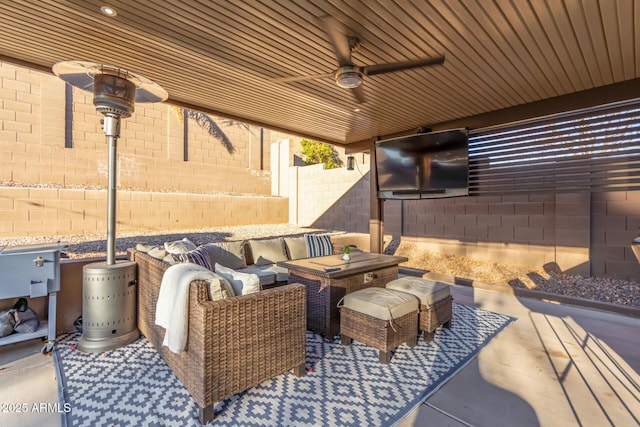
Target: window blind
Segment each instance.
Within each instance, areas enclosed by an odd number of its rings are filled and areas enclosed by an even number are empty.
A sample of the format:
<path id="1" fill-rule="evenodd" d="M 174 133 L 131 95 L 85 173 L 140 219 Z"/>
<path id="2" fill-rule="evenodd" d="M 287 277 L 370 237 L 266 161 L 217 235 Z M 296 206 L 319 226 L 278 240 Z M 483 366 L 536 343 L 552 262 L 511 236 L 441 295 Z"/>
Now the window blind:
<path id="1" fill-rule="evenodd" d="M 507 125 L 469 131 L 469 195 L 565 192 L 633 190 L 640 190 L 640 99 L 629 103 L 612 105 L 525 121 Z"/>

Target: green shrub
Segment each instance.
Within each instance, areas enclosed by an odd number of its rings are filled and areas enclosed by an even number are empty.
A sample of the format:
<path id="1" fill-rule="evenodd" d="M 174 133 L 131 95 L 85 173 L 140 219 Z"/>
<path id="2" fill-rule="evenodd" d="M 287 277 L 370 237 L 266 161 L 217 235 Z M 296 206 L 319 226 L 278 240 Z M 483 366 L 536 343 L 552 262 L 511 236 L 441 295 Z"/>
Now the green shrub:
<path id="1" fill-rule="evenodd" d="M 334 147 L 328 144 L 306 139 L 301 139 L 302 152 L 305 158 L 305 162 L 307 165 L 320 164 L 324 164 L 326 169 L 331 169 L 341 167 L 343 163 L 339 158 L 338 154 Z"/>

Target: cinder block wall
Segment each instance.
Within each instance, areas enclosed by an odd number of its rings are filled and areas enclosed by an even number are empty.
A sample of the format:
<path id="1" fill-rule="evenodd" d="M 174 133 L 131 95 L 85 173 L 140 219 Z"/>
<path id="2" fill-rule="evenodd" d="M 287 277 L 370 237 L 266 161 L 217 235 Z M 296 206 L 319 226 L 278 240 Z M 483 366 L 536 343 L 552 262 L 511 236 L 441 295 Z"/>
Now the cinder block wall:
<path id="1" fill-rule="evenodd" d="M 138 226 L 145 230 L 288 221 L 288 210 L 284 199 L 263 197 L 271 195 L 269 163 L 271 131 L 221 118 L 212 117 L 231 145 L 231 151 L 190 117 L 183 121 L 174 106 L 162 104 L 137 104 L 132 117 L 123 119 L 117 149 L 118 223 L 124 230 Z M 90 93 L 74 88 L 69 88 L 56 76 L 0 62 L 0 181 L 51 188 L 19 188 L 0 186 L 0 237 L 49 234 L 75 234 L 103 232 L 106 219 L 106 192 L 70 188 L 106 188 L 108 176 L 108 146 L 100 122 L 103 116 L 95 111 Z M 257 198 L 222 196 L 214 194 L 258 195 Z M 172 194 L 152 194 L 144 191 L 174 192 Z"/>
<path id="2" fill-rule="evenodd" d="M 108 167 L 107 142 L 100 123 L 102 115 L 96 112 L 92 102 L 92 94 L 75 88 L 67 96 L 64 82 L 55 76 L 0 62 L 0 180 L 36 183 L 106 186 Z M 268 167 L 269 159 L 270 133 L 257 127 L 214 117 L 216 123 L 232 144 L 234 152 L 228 152 L 218 139 L 212 136 L 192 119 L 187 119 L 187 134 L 188 160 L 184 160 L 185 128 L 174 108 L 165 103 L 155 104 L 136 104 L 132 117 L 123 119 L 118 146 L 118 186 L 146 190 L 209 192 L 228 192 L 250 194 L 271 195 Z"/>
<path id="3" fill-rule="evenodd" d="M 271 223 L 286 223 L 288 219 L 288 202 L 286 198 L 265 196 L 213 195 L 186 193 L 166 193 L 135 191 L 118 191 L 117 196 L 117 231 L 154 231 L 188 229 L 216 226 L 243 225 Z M 107 190 L 80 190 L 0 187 L 0 233 L 1 237 L 82 234 L 101 234 L 106 232 L 107 222 Z"/>
<path id="4" fill-rule="evenodd" d="M 369 164 L 359 164 L 359 170 L 348 171 L 346 167 L 326 170 L 322 164 L 302 167 L 289 167 L 289 176 L 290 222 L 303 226 L 358 232 L 368 232 L 369 210 Z"/>
<path id="5" fill-rule="evenodd" d="M 488 196 L 466 197 L 412 201 L 397 201 L 385 202 L 385 232 L 401 235 L 403 239 L 440 252 L 482 260 L 545 268 L 579 275 L 640 280 L 640 267 L 631 250 L 630 242 L 640 234 L 640 192 L 612 192 L 544 195 Z"/>
<path id="6" fill-rule="evenodd" d="M 591 245 L 592 273 L 596 276 L 631 277 L 640 280 L 640 267 L 631 249 L 630 242 L 640 235 L 640 191 L 633 192 L 622 192 L 596 193 L 592 194 L 591 217 Z"/>

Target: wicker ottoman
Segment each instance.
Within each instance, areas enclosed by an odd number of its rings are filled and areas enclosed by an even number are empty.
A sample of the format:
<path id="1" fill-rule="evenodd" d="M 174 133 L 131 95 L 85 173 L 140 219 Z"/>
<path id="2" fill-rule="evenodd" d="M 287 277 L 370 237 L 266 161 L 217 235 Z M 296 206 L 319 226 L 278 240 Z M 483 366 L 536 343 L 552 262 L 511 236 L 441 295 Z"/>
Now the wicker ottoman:
<path id="1" fill-rule="evenodd" d="M 406 277 L 394 280 L 386 284 L 386 288 L 409 293 L 414 295 L 420 299 L 419 329 L 423 334 L 423 340 L 428 341 L 433 339 L 435 330 L 441 325 L 447 328 L 451 328 L 452 312 L 452 298 L 450 292 L 450 286 L 444 283 L 418 277 Z"/>
<path id="2" fill-rule="evenodd" d="M 391 356 L 391 351 L 404 342 L 410 347 L 417 345 L 418 301 L 414 295 L 389 289 L 373 287 L 364 289 L 345 295 L 340 314 L 340 322 L 341 344 L 348 345 L 354 339 L 379 350 L 379 359 L 381 363 L 389 363 Z"/>

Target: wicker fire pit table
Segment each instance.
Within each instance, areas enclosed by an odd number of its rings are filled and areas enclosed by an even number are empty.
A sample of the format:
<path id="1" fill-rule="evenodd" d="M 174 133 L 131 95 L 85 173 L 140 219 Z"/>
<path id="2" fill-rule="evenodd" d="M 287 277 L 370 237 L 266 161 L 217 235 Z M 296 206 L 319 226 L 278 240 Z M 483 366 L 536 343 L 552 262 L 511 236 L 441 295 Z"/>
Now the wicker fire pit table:
<path id="1" fill-rule="evenodd" d="M 370 287 L 384 287 L 390 281 L 398 278 L 398 263 L 407 262 L 407 258 L 382 254 L 362 252 L 352 252 L 350 261 L 344 261 L 341 255 L 334 255 L 279 262 L 278 265 L 287 268 L 289 272 L 288 283 L 301 283 L 306 285 L 307 317 L 307 329 L 322 335 L 330 341 L 340 331 L 340 315 L 337 304 L 344 295 L 362 289 Z"/>

